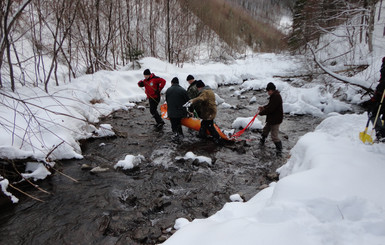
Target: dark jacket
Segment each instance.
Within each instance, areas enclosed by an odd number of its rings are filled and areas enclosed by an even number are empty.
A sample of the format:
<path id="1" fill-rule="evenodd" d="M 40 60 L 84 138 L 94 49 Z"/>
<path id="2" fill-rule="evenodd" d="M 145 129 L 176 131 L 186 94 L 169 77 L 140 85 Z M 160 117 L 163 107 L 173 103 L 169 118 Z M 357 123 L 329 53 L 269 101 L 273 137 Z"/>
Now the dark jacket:
<path id="1" fill-rule="evenodd" d="M 215 100 L 215 95 L 213 91 L 212 91 L 210 87 L 207 86 L 203 88 L 204 89 L 200 92 L 199 96 L 191 100 L 192 104 L 195 105 L 199 102 L 199 117 L 204 120 L 214 120 L 216 116 L 217 110 Z"/>
<path id="2" fill-rule="evenodd" d="M 169 88 L 168 88 L 166 92 L 167 112 L 169 118 L 183 118 L 187 116 L 187 112 L 185 107 L 182 106 L 189 101 L 189 98 L 185 89 L 178 84 L 174 84 Z"/>
<path id="3" fill-rule="evenodd" d="M 199 91 L 197 87 L 196 86 L 196 82 L 198 81 L 194 81 L 194 82 L 190 84 L 187 90 L 188 95 L 190 99 L 194 99 L 195 98 L 199 95 Z"/>
<path id="4" fill-rule="evenodd" d="M 261 115 L 267 115 L 266 122 L 271 125 L 274 125 L 282 123 L 283 119 L 283 105 L 282 98 L 279 92 L 280 91 L 275 90 L 271 95 L 269 98 L 269 102 L 267 105 L 263 106 L 263 110 L 258 114 Z"/>
<path id="5" fill-rule="evenodd" d="M 385 87 L 385 80 L 383 81 L 380 80 L 380 82 L 377 86 L 373 97 L 372 100 L 372 111 L 373 115 L 376 115 L 377 111 L 378 111 L 379 107 L 383 94 Z M 385 114 L 385 102 L 384 104 L 385 99 L 384 97 L 381 107 L 380 114 Z"/>
<path id="6" fill-rule="evenodd" d="M 148 79 L 144 79 L 138 82 L 138 86 L 140 87 L 144 87 L 145 88 L 145 92 L 147 96 L 147 98 L 153 98 L 155 99 L 160 97 L 161 90 L 163 89 L 166 83 L 166 81 L 162 78 L 155 76 L 153 72 Z"/>

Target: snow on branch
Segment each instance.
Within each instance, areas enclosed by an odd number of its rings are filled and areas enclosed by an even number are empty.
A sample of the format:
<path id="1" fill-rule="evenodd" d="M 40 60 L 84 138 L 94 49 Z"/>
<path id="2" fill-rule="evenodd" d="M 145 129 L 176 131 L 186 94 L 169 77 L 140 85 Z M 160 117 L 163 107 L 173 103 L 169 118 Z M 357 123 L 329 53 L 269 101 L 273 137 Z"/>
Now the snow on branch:
<path id="1" fill-rule="evenodd" d="M 373 90 L 369 87 L 362 85 L 362 81 L 358 79 L 350 78 L 351 77 L 342 76 L 334 72 L 322 65 L 320 61 L 318 60 L 317 60 L 315 52 L 313 47 L 309 44 L 307 44 L 307 45 L 311 51 L 313 56 L 313 59 L 318 66 L 327 74 L 341 82 L 359 87 L 364 90 L 368 93 L 373 93 Z"/>

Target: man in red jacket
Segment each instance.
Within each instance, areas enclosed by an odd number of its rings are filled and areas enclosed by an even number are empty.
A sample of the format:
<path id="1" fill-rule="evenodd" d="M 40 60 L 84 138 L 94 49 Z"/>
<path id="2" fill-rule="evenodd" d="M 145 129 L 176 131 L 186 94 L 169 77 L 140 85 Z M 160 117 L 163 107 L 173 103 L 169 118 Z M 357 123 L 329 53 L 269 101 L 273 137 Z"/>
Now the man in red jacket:
<path id="1" fill-rule="evenodd" d="M 146 69 L 143 74 L 145 78 L 137 83 L 139 87 L 143 87 L 145 88 L 145 92 L 149 100 L 150 108 L 150 112 L 156 121 L 157 124 L 155 126 L 156 128 L 161 129 L 165 123 L 161 117 L 159 113 L 157 108 L 161 98 L 160 94 L 166 83 L 164 79 L 157 76 L 156 77 L 154 73 L 151 73 L 149 69 Z"/>
<path id="2" fill-rule="evenodd" d="M 278 136 L 279 131 L 279 127 L 283 120 L 283 103 L 282 98 L 280 94 L 276 89 L 275 85 L 271 82 L 267 85 L 266 89 L 269 96 L 269 102 L 267 105 L 259 107 L 259 115 L 266 115 L 266 123 L 263 129 L 262 136 L 260 141 L 260 145 L 263 146 L 268 135 L 271 131 L 271 138 L 274 143 L 276 147 L 276 152 L 279 157 L 282 152 L 282 143 Z"/>

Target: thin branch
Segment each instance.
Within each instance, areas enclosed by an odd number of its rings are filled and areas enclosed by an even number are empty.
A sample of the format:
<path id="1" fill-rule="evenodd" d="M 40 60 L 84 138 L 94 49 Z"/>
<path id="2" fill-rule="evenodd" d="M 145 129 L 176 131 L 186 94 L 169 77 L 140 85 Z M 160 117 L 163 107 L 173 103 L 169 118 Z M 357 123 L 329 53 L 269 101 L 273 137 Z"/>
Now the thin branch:
<path id="1" fill-rule="evenodd" d="M 51 193 L 41 188 L 37 185 L 36 185 L 33 183 L 28 179 L 23 176 L 17 169 L 14 161 L 12 161 L 12 166 L 13 164 L 14 169 L 23 179 L 24 180 L 26 181 L 34 187 L 43 192 L 47 194 L 51 194 Z"/>
<path id="2" fill-rule="evenodd" d="M 8 184 L 10 187 L 29 197 L 33 199 L 44 203 L 46 201 L 44 201 L 29 194 L 23 191 L 16 187 L 11 184 Z"/>

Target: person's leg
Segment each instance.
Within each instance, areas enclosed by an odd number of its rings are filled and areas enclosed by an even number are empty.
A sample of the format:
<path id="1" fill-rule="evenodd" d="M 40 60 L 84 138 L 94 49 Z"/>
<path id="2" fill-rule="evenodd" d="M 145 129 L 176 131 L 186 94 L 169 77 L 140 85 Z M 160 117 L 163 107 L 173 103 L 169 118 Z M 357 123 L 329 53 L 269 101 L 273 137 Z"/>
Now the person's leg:
<path id="1" fill-rule="evenodd" d="M 181 126 L 181 118 L 170 118 L 171 126 L 173 134 L 172 139 L 173 142 L 176 143 L 180 143 L 183 137 L 183 134 Z"/>
<path id="2" fill-rule="evenodd" d="M 183 135 L 184 136 L 182 127 L 181 122 L 182 118 L 178 118 L 176 122 L 176 128 L 178 135 L 182 137 L 183 139 Z"/>
<path id="3" fill-rule="evenodd" d="M 385 124 L 384 120 L 385 115 L 381 115 L 379 119 L 378 118 L 379 123 L 377 124 L 376 125 L 376 129 L 375 127 L 376 132 L 376 136 L 377 140 L 382 141 L 380 142 L 385 142 Z"/>
<path id="4" fill-rule="evenodd" d="M 276 151 L 277 155 L 281 155 L 282 151 L 282 143 L 278 136 L 280 123 L 275 125 L 271 125 L 271 136 L 272 140 L 274 143 L 276 147 Z"/>
<path id="5" fill-rule="evenodd" d="M 216 129 L 215 129 L 213 120 L 208 120 L 207 123 L 208 121 L 207 127 L 211 135 L 214 139 L 218 139 L 220 138 L 219 134 Z"/>
<path id="6" fill-rule="evenodd" d="M 164 122 L 159 113 L 157 108 L 160 100 L 160 98 L 149 98 L 150 108 L 150 112 L 151 114 L 154 118 L 156 120 L 157 126 L 160 125 L 164 125 Z"/>
<path id="7" fill-rule="evenodd" d="M 262 136 L 260 140 L 260 146 L 264 146 L 266 139 L 268 136 L 271 130 L 271 128 L 270 124 L 266 123 L 262 131 Z"/>
<path id="8" fill-rule="evenodd" d="M 208 128 L 208 124 L 207 120 L 202 120 L 201 123 L 201 125 L 198 135 L 199 138 L 206 138 L 207 136 L 206 132 Z"/>
<path id="9" fill-rule="evenodd" d="M 178 133 L 178 119 L 180 118 L 170 118 L 171 128 L 173 133 L 176 134 Z"/>

